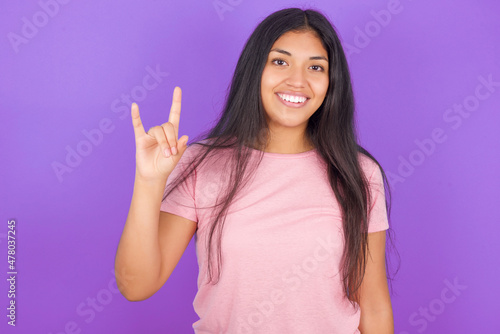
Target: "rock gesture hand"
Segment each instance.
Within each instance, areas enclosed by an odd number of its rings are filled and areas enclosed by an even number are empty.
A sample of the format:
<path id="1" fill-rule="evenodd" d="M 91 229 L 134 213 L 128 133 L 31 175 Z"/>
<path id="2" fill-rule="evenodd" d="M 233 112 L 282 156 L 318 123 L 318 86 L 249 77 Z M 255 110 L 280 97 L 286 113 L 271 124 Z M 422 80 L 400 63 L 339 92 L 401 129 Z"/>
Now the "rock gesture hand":
<path id="1" fill-rule="evenodd" d="M 187 147 L 188 136 L 185 135 L 178 139 L 180 115 L 181 109 L 181 91 L 180 87 L 174 87 L 173 99 L 168 122 L 162 124 L 151 128 L 145 133 L 140 117 L 138 105 L 133 103 L 131 109 L 132 121 L 135 135 L 136 151 L 136 177 L 140 177 L 142 180 L 156 182 L 160 180 L 166 180 L 177 164 Z"/>

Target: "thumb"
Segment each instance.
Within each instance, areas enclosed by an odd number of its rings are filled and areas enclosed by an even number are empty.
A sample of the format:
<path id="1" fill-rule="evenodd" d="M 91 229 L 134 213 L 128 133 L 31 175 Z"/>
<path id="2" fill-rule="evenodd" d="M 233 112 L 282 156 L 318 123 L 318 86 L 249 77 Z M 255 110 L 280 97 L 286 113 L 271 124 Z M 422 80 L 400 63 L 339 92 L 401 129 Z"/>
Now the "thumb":
<path id="1" fill-rule="evenodd" d="M 187 148 L 187 143 L 189 138 L 187 135 L 183 135 L 178 141 L 178 146 L 179 156 L 182 156 L 185 151 Z"/>

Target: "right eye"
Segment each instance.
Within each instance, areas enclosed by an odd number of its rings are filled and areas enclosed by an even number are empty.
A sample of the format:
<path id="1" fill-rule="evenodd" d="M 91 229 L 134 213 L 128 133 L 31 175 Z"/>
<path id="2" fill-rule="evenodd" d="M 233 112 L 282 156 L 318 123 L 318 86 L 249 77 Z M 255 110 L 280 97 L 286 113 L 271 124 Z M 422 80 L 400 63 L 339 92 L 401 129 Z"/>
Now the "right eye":
<path id="1" fill-rule="evenodd" d="M 278 62 L 282 62 L 287 63 L 282 59 L 280 58 L 276 58 L 272 60 L 272 63 L 276 64 L 277 61 Z M 280 65 L 277 64 L 279 67 Z"/>

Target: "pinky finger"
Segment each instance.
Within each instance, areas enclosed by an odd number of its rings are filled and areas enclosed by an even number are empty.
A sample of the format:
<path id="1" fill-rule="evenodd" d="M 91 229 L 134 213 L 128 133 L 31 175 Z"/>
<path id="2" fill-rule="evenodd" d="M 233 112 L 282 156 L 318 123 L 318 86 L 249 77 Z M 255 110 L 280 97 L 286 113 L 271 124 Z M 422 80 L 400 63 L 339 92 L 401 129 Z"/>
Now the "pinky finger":
<path id="1" fill-rule="evenodd" d="M 136 103 L 132 103 L 131 110 L 131 114 L 132 120 L 135 136 L 136 138 L 140 136 L 145 134 L 144 128 L 141 120 L 140 117 L 138 105 Z"/>

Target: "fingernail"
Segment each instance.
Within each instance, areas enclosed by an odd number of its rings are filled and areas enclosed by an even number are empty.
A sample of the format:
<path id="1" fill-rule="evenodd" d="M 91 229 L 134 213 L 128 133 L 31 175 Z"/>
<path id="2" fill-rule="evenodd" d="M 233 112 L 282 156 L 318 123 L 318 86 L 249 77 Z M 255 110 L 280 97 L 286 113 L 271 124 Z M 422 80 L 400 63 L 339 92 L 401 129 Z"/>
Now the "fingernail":
<path id="1" fill-rule="evenodd" d="M 176 155 L 177 154 L 177 150 L 176 147 L 172 147 L 171 150 L 173 155 Z"/>
<path id="2" fill-rule="evenodd" d="M 168 158 L 170 155 L 170 151 L 168 148 L 164 150 L 165 156 Z"/>

